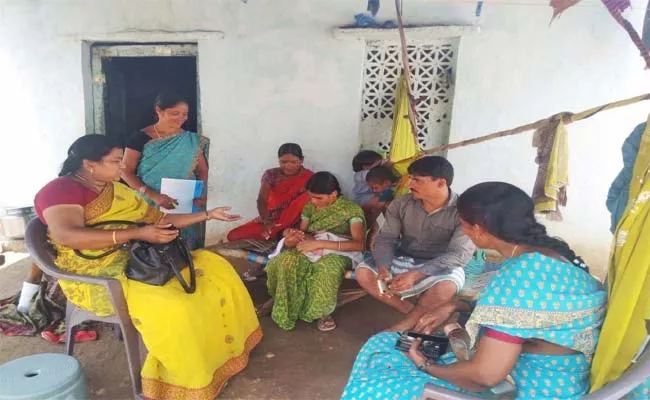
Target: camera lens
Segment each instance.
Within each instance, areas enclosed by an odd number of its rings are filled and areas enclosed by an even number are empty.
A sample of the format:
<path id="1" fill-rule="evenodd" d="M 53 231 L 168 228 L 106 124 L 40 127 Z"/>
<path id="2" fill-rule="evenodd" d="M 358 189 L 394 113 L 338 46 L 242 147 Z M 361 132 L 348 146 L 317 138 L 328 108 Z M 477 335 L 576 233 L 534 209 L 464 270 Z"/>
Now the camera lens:
<path id="1" fill-rule="evenodd" d="M 427 358 L 436 359 L 440 356 L 440 348 L 438 344 L 433 342 L 427 341 L 426 341 L 421 344 L 420 349 L 421 351 Z"/>

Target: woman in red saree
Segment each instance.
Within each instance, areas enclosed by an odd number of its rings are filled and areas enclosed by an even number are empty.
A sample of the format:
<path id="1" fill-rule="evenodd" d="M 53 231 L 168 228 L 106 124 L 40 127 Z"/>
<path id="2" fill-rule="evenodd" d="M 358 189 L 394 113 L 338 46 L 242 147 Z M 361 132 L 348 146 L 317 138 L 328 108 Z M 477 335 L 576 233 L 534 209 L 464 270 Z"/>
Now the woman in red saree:
<path id="1" fill-rule="evenodd" d="M 277 238 L 284 230 L 293 226 L 298 222 L 303 208 L 309 199 L 305 191 L 305 184 L 313 174 L 312 171 L 303 167 L 304 158 L 301 147 L 294 143 L 285 143 L 278 149 L 279 167 L 266 170 L 263 175 L 257 202 L 259 216 L 251 221 L 230 231 L 227 236 L 229 241 L 233 241 L 249 239 L 254 240 L 268 240 Z"/>

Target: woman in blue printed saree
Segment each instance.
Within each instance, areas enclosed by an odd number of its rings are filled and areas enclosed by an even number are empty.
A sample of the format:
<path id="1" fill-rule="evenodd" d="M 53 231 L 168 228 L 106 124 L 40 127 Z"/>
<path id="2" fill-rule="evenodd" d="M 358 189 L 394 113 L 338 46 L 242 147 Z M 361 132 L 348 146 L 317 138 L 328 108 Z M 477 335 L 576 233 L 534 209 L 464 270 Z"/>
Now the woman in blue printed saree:
<path id="1" fill-rule="evenodd" d="M 134 133 L 127 141 L 123 164 L 122 179 L 132 188 L 138 191 L 150 204 L 173 210 L 175 200 L 166 195 L 160 193 L 162 178 L 185 179 L 195 179 L 203 182 L 203 190 L 195 194 L 194 204 L 196 212 L 205 210 L 208 172 L 208 161 L 209 140 L 197 133 L 188 131 L 182 128 L 188 117 L 188 104 L 186 100 L 173 94 L 161 94 L 156 99 L 155 110 L 159 119 L 156 123 Z M 181 236 L 195 249 L 201 246 L 203 224 L 181 229 Z"/>
<path id="2" fill-rule="evenodd" d="M 547 235 L 544 226 L 535 221 L 532 199 L 519 189 L 506 183 L 490 182 L 474 186 L 460 196 L 457 203 L 463 230 L 479 248 L 495 249 L 507 260 L 481 293 L 466 328 L 472 340 L 475 352 L 469 361 L 459 361 L 449 352 L 434 363 L 427 361 L 418 349 L 420 341 L 416 340 L 407 354 L 395 349 L 398 333 L 381 333 L 368 340 L 358 355 L 342 398 L 347 400 L 375 398 L 380 399 L 419 399 L 425 382 L 482 397 L 493 387 L 510 376 L 516 383 L 516 399 L 578 399 L 589 391 L 589 371 L 605 312 L 606 294 L 599 282 L 589 274 L 583 261 L 563 242 Z M 425 315 L 415 329 L 430 332 L 441 324 L 427 326 Z"/>

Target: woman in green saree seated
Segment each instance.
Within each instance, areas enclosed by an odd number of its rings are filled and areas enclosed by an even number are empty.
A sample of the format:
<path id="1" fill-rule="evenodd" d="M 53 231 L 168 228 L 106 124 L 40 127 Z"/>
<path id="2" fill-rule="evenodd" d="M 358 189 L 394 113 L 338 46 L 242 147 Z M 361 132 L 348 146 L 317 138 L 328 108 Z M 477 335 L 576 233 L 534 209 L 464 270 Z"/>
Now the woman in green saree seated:
<path id="1" fill-rule="evenodd" d="M 266 268 L 268 289 L 272 298 L 264 304 L 260 310 L 260 314 L 271 311 L 272 318 L 282 329 L 289 330 L 294 328 L 296 321 L 300 319 L 306 322 L 318 321 L 318 329 L 322 331 L 331 331 L 337 327 L 331 315 L 336 306 L 338 292 L 345 270 L 352 267 L 352 259 L 342 254 L 363 251 L 365 240 L 365 224 L 363 210 L 356 204 L 342 197 L 340 186 L 336 178 L 330 172 L 318 172 L 312 176 L 305 186 L 310 199 L 309 203 L 304 207 L 299 230 L 289 229 L 284 232 L 284 245 L 291 249 L 281 253 L 270 261 Z M 315 235 L 327 232 L 336 235 L 339 240 L 316 240 Z M 322 253 L 316 261 L 310 261 L 316 253 Z"/>

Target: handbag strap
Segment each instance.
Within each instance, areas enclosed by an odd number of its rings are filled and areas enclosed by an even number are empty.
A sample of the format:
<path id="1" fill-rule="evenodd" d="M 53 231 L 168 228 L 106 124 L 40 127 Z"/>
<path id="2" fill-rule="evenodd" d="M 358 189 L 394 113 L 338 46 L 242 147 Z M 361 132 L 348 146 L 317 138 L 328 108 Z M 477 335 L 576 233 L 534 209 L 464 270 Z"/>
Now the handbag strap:
<path id="1" fill-rule="evenodd" d="M 126 243 L 117 246 L 112 249 L 100 254 L 96 255 L 90 255 L 82 253 L 79 249 L 74 249 L 74 253 L 78 256 L 88 260 L 95 260 L 103 258 L 119 250 L 123 250 L 128 249 L 129 245 L 128 243 Z M 133 226 L 143 226 L 147 224 L 143 223 L 140 223 L 132 221 L 120 220 L 109 220 L 87 225 L 86 227 L 90 228 L 94 228 L 107 225 L 115 225 L 117 224 Z"/>
<path id="2" fill-rule="evenodd" d="M 168 264 L 179 281 L 181 285 L 186 293 L 191 294 L 195 292 L 196 288 L 196 272 L 192 257 L 189 249 L 186 243 L 182 240 L 177 238 L 174 243 L 181 251 L 182 255 L 185 260 L 190 271 L 190 281 L 189 285 L 182 276 L 181 272 L 174 262 L 170 257 L 166 257 L 165 260 Z"/>

